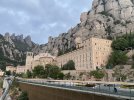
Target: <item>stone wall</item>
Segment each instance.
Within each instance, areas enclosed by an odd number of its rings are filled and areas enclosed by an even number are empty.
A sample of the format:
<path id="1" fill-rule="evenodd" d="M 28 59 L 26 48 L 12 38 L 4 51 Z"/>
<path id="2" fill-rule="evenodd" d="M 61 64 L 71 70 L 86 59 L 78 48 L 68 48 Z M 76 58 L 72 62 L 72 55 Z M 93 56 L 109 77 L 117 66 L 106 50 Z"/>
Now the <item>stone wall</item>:
<path id="1" fill-rule="evenodd" d="M 23 91 L 27 91 L 29 96 L 29 100 L 120 100 L 112 97 L 110 97 L 99 95 L 91 94 L 87 93 L 83 93 L 79 92 L 66 90 L 53 88 L 42 86 L 32 85 L 28 84 L 20 83 L 20 87 Z"/>

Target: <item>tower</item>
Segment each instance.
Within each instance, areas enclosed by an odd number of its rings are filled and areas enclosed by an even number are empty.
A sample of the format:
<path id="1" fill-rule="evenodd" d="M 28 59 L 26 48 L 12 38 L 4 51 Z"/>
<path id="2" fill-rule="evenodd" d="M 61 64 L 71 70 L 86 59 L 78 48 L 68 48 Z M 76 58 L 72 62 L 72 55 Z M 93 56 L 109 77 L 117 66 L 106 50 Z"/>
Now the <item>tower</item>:
<path id="1" fill-rule="evenodd" d="M 27 70 L 31 71 L 32 69 L 33 55 L 34 57 L 33 52 L 27 52 L 26 57 L 26 72 Z"/>

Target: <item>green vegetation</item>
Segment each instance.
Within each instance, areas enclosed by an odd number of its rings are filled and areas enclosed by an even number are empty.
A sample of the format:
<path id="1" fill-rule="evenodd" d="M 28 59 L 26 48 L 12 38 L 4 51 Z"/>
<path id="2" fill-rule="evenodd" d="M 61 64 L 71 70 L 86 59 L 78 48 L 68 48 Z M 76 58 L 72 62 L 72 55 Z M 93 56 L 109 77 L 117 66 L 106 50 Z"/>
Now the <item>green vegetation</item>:
<path id="1" fill-rule="evenodd" d="M 104 30 L 110 35 L 111 32 L 112 34 L 112 30 L 111 26 L 109 26 Z"/>
<path id="2" fill-rule="evenodd" d="M 123 38 L 118 38 L 118 39 L 113 41 L 112 46 L 113 49 L 116 50 L 122 50 L 123 51 L 129 47 L 129 41 L 127 39 Z"/>
<path id="3" fill-rule="evenodd" d="M 109 58 L 108 62 L 106 67 L 108 68 L 112 68 L 117 65 L 119 65 L 126 64 L 128 60 L 128 58 L 126 54 L 127 54 L 127 50 L 131 50 L 134 49 L 134 33 L 133 35 L 130 31 L 130 34 L 127 34 L 127 33 L 124 35 L 120 37 L 117 37 L 117 39 L 113 41 L 112 45 L 111 46 L 113 50 L 113 51 L 110 57 Z M 133 64 L 132 67 L 133 69 Z"/>
<path id="4" fill-rule="evenodd" d="M 21 59 L 17 60 L 12 60 L 4 56 L 2 49 L 1 47 L 0 49 L 0 69 L 4 71 L 5 70 L 7 65 L 11 65 L 15 66 L 20 65 L 24 65 L 25 63 L 25 61 L 18 61 Z M 22 58 L 25 59 L 25 58 L 26 57 Z"/>
<path id="5" fill-rule="evenodd" d="M 2 88 L 3 84 L 3 80 L 4 79 L 0 78 L 0 88 Z"/>
<path id="6" fill-rule="evenodd" d="M 107 66 L 107 68 L 111 68 L 110 69 L 117 65 L 124 64 L 126 64 L 127 60 L 128 62 L 128 57 L 126 56 L 126 52 L 121 51 L 117 50 L 115 52 L 114 50 L 109 58 Z"/>
<path id="7" fill-rule="evenodd" d="M 130 31 L 130 34 L 126 33 L 126 34 L 120 37 L 117 37 L 117 39 L 113 41 L 112 46 L 113 49 L 118 50 L 122 50 L 123 51 L 131 47 L 132 48 L 134 48 L 134 33 L 133 35 Z"/>
<path id="8" fill-rule="evenodd" d="M 54 79 L 58 79 L 59 77 L 57 76 L 61 76 L 58 74 L 61 74 L 59 67 L 55 65 L 51 65 L 49 64 L 45 66 L 45 72 L 47 79 L 49 77 Z M 63 78 L 62 77 L 62 79 L 63 79 Z"/>
<path id="9" fill-rule="evenodd" d="M 14 79 L 10 88 L 10 91 L 9 92 L 12 99 L 13 100 L 17 100 L 18 95 L 20 95 L 19 84 L 16 79 Z"/>
<path id="10" fill-rule="evenodd" d="M 73 48 L 67 49 L 65 51 L 58 49 L 58 56 L 60 56 L 73 51 L 76 50 L 76 47 L 71 47 Z M 66 43 L 66 45 L 67 45 L 67 44 Z"/>
<path id="11" fill-rule="evenodd" d="M 106 11 L 103 11 L 99 13 L 105 16 L 109 16 L 113 18 L 114 19 L 115 19 L 114 16 Z"/>
<path id="12" fill-rule="evenodd" d="M 32 72 L 28 70 L 27 69 L 27 73 L 26 71 L 27 78 L 32 78 Z"/>
<path id="13" fill-rule="evenodd" d="M 116 77 L 116 80 L 119 81 L 125 81 L 127 77 L 125 77 L 127 76 L 122 73 L 121 72 L 121 65 L 120 67 L 115 69 L 113 75 L 113 77 Z"/>
<path id="14" fill-rule="evenodd" d="M 99 13 L 106 16 L 109 16 L 108 12 L 104 11 L 103 11 Z"/>
<path id="15" fill-rule="evenodd" d="M 121 23 L 121 21 L 119 20 L 115 20 L 117 21 L 114 21 L 115 26 L 116 25 Z"/>
<path id="16" fill-rule="evenodd" d="M 43 78 L 45 73 L 44 67 L 40 65 L 36 66 L 33 70 L 33 75 L 34 77 Z"/>
<path id="17" fill-rule="evenodd" d="M 60 56 L 64 54 L 63 50 L 60 50 L 59 48 L 58 52 L 58 56 Z"/>
<path id="18" fill-rule="evenodd" d="M 86 84 L 85 87 L 95 87 L 97 85 L 93 84 Z"/>
<path id="19" fill-rule="evenodd" d="M 121 88 L 130 89 L 134 89 L 134 85 L 122 85 Z"/>
<path id="20" fill-rule="evenodd" d="M 100 69 L 98 69 L 90 72 L 90 76 L 92 76 L 97 79 L 101 79 L 105 76 L 104 72 Z"/>
<path id="21" fill-rule="evenodd" d="M 69 60 L 64 66 L 63 64 L 62 70 L 75 70 L 75 64 L 73 60 Z"/>
<path id="22" fill-rule="evenodd" d="M 18 50 L 23 52 L 30 51 L 31 48 L 24 42 L 24 43 L 20 41 L 16 40 L 13 40 L 13 41 L 15 45 L 16 49 L 18 49 Z"/>
<path id="23" fill-rule="evenodd" d="M 134 53 L 132 56 L 132 64 L 131 68 L 134 69 Z"/>
<path id="24" fill-rule="evenodd" d="M 58 66 L 54 65 L 47 64 L 45 67 L 45 70 L 44 67 L 39 65 L 34 68 L 32 72 L 34 73 L 28 72 L 27 71 L 27 75 L 28 77 L 28 73 L 31 78 L 31 74 L 33 77 L 44 78 L 48 78 L 59 79 L 63 79 L 64 78 L 64 74 L 63 74 Z"/>
<path id="25" fill-rule="evenodd" d="M 15 66 L 20 65 L 25 65 L 25 61 L 26 55 L 24 55 L 21 57 L 19 57 L 19 54 L 13 54 L 15 60 L 12 60 L 8 57 L 4 56 L 3 49 L 0 47 L 0 64 L 0 69 L 5 70 L 6 65 L 11 65 Z M 29 47 L 27 46 L 23 46 L 25 45 L 27 45 L 23 43 L 23 44 L 16 40 L 17 41 L 14 41 L 16 48 L 20 51 L 27 51 L 22 49 L 25 49 Z M 2 45 L 7 45 L 12 48 L 12 46 L 9 42 L 5 41 L 3 36 L 1 34 L 0 37 L 0 46 L 1 46 Z M 6 55 L 9 56 L 11 55 L 5 50 Z"/>
<path id="26" fill-rule="evenodd" d="M 25 91 L 22 91 L 22 92 L 18 98 L 17 100 L 29 100 L 28 95 L 29 94 Z"/>
<path id="27" fill-rule="evenodd" d="M 5 74 L 9 76 L 10 74 L 11 76 L 11 71 L 6 71 Z"/>

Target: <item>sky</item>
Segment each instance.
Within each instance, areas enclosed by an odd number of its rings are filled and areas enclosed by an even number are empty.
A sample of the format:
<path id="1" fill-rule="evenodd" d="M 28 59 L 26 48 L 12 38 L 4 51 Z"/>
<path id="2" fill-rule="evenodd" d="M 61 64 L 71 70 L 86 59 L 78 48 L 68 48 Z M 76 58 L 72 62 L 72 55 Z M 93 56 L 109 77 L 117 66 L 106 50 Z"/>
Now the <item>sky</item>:
<path id="1" fill-rule="evenodd" d="M 40 44 L 47 43 L 49 35 L 54 37 L 57 36 L 61 33 L 67 32 L 70 28 L 75 26 L 76 24 L 80 22 L 80 14 L 83 12 L 90 10 L 92 4 L 92 0 L 0 0 L 0 34 L 3 34 L 7 32 L 12 33 L 10 34 L 14 33 L 17 35 L 23 34 L 25 36 L 30 35 L 33 41 Z"/>

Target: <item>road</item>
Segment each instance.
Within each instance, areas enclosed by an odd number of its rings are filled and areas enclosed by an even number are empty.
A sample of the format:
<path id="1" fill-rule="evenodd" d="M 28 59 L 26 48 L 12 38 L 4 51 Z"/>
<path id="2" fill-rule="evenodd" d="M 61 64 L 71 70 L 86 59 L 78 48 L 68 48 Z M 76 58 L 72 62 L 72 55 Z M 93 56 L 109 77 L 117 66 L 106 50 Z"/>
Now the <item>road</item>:
<path id="1" fill-rule="evenodd" d="M 8 95 L 9 89 L 11 85 L 14 78 L 14 77 L 7 76 L 4 78 L 3 87 L 3 92 L 1 98 L 0 96 L 0 100 L 11 100 L 10 96 Z"/>
<path id="2" fill-rule="evenodd" d="M 59 88 L 71 90 L 83 92 L 87 92 L 92 93 L 104 95 L 111 96 L 119 98 L 123 98 L 127 99 L 134 100 L 134 89 L 124 89 L 120 88 L 120 85 L 116 85 L 117 91 L 116 93 L 114 90 L 114 86 L 108 85 L 100 84 L 94 87 L 87 87 L 77 84 L 76 84 L 72 82 L 63 82 L 65 81 L 61 82 L 63 81 L 58 82 L 43 80 L 45 81 L 41 80 L 21 80 L 22 82 L 31 83 L 29 84 L 33 84 L 37 85 L 35 84 L 46 86 L 51 87 L 55 88 L 53 87 Z"/>

